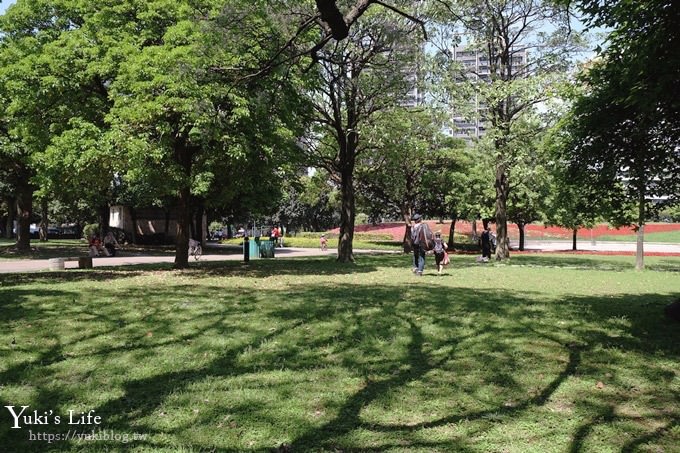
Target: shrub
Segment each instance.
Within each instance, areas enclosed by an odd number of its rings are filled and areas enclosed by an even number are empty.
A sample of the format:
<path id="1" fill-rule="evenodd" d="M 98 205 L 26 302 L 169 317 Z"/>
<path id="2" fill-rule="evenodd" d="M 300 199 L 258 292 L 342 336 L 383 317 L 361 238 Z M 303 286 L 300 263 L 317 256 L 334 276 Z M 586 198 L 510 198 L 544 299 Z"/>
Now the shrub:
<path id="1" fill-rule="evenodd" d="M 93 235 L 95 235 L 99 233 L 99 226 L 98 222 L 93 224 L 86 224 L 83 228 L 82 232 L 83 236 L 85 239 L 89 238 Z"/>

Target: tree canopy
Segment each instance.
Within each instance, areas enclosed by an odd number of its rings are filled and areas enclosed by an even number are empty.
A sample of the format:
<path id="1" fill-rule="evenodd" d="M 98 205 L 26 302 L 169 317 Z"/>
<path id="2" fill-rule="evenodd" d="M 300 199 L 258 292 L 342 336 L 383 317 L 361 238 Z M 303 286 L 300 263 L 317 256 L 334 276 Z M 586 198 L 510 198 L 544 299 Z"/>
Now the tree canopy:
<path id="1" fill-rule="evenodd" d="M 649 210 L 676 203 L 680 194 L 680 129 L 678 79 L 680 75 L 680 39 L 676 31 L 680 23 L 680 5 L 676 2 L 660 0 L 644 0 L 637 2 L 612 2 L 602 6 L 599 2 L 583 1 L 576 3 L 588 14 L 592 14 L 592 24 L 614 27 L 608 45 L 599 57 L 583 71 L 581 78 L 584 89 L 576 98 L 564 132 L 569 138 L 563 151 L 571 165 L 573 178 L 580 177 L 583 183 L 597 188 L 604 196 L 610 216 L 622 224 L 627 220 L 610 214 L 625 212 L 630 204 L 637 205 L 635 220 L 638 230 L 637 268 L 643 268 L 643 242 L 644 226 Z"/>

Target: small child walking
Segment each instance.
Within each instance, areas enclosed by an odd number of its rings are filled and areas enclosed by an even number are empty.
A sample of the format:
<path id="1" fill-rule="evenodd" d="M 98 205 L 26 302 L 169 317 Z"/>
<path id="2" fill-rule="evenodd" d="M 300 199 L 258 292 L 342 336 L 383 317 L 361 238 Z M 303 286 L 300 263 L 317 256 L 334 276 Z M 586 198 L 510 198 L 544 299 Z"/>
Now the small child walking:
<path id="1" fill-rule="evenodd" d="M 435 258 L 435 262 L 437 269 L 438 275 L 442 272 L 444 265 L 448 264 L 448 257 L 446 252 L 447 244 L 442 240 L 440 231 L 436 231 L 434 237 L 434 246 L 433 250 Z"/>

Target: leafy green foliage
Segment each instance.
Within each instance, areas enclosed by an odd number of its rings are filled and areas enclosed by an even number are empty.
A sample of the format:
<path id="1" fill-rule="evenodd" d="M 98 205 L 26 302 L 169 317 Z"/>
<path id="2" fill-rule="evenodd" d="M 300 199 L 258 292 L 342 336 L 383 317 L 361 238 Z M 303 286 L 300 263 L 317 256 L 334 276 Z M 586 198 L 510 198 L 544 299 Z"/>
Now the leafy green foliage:
<path id="1" fill-rule="evenodd" d="M 423 108 L 396 107 L 379 113 L 369 127 L 362 130 L 363 135 L 373 148 L 373 152 L 365 154 L 359 162 L 357 173 L 357 183 L 363 202 L 375 218 L 382 216 L 397 217 L 407 222 L 416 211 L 422 214 L 439 215 L 446 202 L 442 194 L 447 188 L 444 178 L 455 169 L 455 162 L 445 159 L 456 145 L 462 146 L 441 132 L 442 120 L 434 111 Z"/>
<path id="2" fill-rule="evenodd" d="M 568 16 L 563 8 L 551 1 L 533 0 L 515 0 L 503 2 L 480 2 L 472 0 L 455 2 L 435 2 L 434 15 L 442 24 L 440 55 L 452 58 L 454 48 L 460 44 L 459 33 L 466 38 L 465 47 L 484 56 L 486 69 L 469 74 L 464 67 L 455 78 L 458 83 L 472 83 L 471 88 L 485 107 L 484 119 L 487 124 L 486 140 L 493 145 L 494 175 L 494 186 L 496 190 L 495 214 L 499 245 L 495 257 L 500 260 L 509 257 L 509 251 L 506 245 L 508 215 L 507 211 L 512 184 L 510 170 L 523 142 L 517 139 L 518 129 L 517 123 L 522 123 L 527 115 L 533 113 L 534 106 L 549 97 L 562 82 L 571 63 L 570 56 L 582 46 L 583 42 L 578 33 L 571 33 L 568 27 Z"/>
<path id="3" fill-rule="evenodd" d="M 679 41 L 676 31 L 680 23 L 680 8 L 678 3 L 661 0 L 647 0 L 638 2 L 617 1 L 602 5 L 597 2 L 583 1 L 577 2 L 592 18 L 593 23 L 615 27 L 609 38 L 609 46 L 581 76 L 586 88 L 576 99 L 568 127 L 569 138 L 564 149 L 565 158 L 570 164 L 572 177 L 604 194 L 604 203 L 610 219 L 616 223 L 629 224 L 634 221 L 640 228 L 637 268 L 643 267 L 642 228 L 648 217 L 654 216 L 663 205 L 677 203 L 680 192 L 680 153 L 677 148 L 680 141 L 680 104 L 678 93 L 677 78 L 680 71 Z M 651 199 L 664 200 L 664 203 L 651 203 Z M 634 215 L 630 212 L 632 205 L 636 207 Z"/>

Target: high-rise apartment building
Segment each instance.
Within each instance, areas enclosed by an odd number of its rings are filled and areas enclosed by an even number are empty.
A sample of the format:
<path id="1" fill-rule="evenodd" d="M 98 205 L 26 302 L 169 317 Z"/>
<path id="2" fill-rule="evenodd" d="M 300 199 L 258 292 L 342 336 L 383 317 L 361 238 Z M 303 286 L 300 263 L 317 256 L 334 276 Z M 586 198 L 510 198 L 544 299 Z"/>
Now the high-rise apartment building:
<path id="1" fill-rule="evenodd" d="M 474 94 L 469 100 L 469 104 L 459 110 L 453 112 L 452 127 L 446 132 L 457 138 L 463 139 L 470 142 L 483 136 L 486 130 L 486 120 L 487 106 L 478 94 Z M 478 83 L 491 83 L 491 72 L 487 52 L 457 46 L 453 51 L 453 59 L 461 63 L 464 69 L 465 75 L 469 80 Z M 513 51 L 512 65 L 514 73 L 519 73 L 527 64 L 527 51 Z"/>

